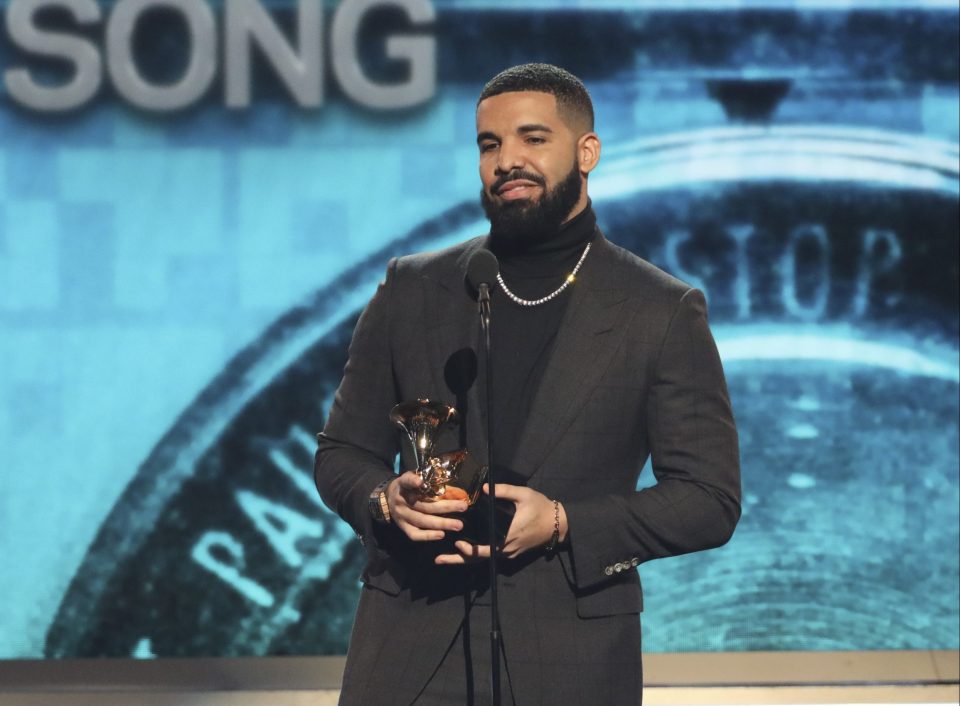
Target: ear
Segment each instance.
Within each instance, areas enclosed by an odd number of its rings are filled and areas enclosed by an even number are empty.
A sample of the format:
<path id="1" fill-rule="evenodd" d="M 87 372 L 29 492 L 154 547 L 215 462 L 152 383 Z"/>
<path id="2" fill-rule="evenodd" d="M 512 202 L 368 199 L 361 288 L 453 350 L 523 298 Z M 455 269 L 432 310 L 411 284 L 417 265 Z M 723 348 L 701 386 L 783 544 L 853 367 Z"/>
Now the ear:
<path id="1" fill-rule="evenodd" d="M 584 174 L 589 174 L 599 162 L 601 150 L 601 143 L 597 134 L 593 132 L 587 132 L 578 139 L 577 146 L 577 158 L 580 171 Z"/>

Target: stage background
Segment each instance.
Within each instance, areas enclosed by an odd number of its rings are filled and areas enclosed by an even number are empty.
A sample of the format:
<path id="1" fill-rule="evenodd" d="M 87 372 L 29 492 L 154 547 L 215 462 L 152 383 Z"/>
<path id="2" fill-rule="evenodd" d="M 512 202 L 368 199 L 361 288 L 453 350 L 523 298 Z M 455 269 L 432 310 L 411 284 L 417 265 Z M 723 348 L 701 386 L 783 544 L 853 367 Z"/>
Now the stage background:
<path id="1" fill-rule="evenodd" d="M 343 654 L 358 588 L 360 549 L 350 530 L 320 505 L 310 477 L 314 440 L 340 374 L 352 325 L 392 255 L 440 247 L 483 232 L 473 128 L 474 100 L 484 81 L 505 66 L 536 59 L 559 63 L 583 77 L 594 96 L 605 151 L 590 185 L 601 226 L 610 238 L 706 291 L 738 421 L 743 455 L 744 515 L 733 541 L 719 551 L 644 564 L 644 648 L 649 651 L 956 649 L 960 646 L 958 478 L 958 11 L 951 2 L 411 2 L 327 3 L 323 11 L 321 104 L 300 107 L 262 55 L 256 55 L 248 107 L 226 106 L 223 7 L 210 3 L 214 27 L 191 45 L 183 16 L 167 8 L 144 11 L 132 35 L 132 59 L 145 84 L 176 83 L 201 54 L 216 64 L 207 89 L 176 111 L 141 106 L 104 69 L 97 95 L 59 112 L 22 105 L 9 71 L 26 67 L 39 83 L 63 84 L 72 72 L 11 39 L 24 0 L 6 0 L 0 60 L 0 357 L 0 658 Z M 129 74 L 104 26 L 128 1 L 99 5 L 101 18 L 81 26 L 60 6 L 41 10 L 38 24 L 77 36 Z M 384 87 L 427 78 L 426 98 L 402 108 L 369 105 L 397 94 L 356 90 L 359 75 Z M 418 66 L 387 56 L 387 41 L 399 36 L 419 37 L 427 59 Z M 333 35 L 352 11 L 363 18 L 335 69 Z M 264 6 L 290 37 L 299 6 L 285 0 Z M 431 21 L 411 20 L 409 8 L 430 9 Z"/>

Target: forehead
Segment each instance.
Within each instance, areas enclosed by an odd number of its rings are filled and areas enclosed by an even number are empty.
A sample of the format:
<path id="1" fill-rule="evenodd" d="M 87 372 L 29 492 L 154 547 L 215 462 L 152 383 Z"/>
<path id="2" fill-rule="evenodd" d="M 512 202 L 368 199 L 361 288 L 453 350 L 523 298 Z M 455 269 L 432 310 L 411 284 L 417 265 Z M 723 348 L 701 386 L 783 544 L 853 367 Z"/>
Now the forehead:
<path id="1" fill-rule="evenodd" d="M 552 94 L 535 91 L 521 91 L 504 93 L 489 97 L 480 102 L 477 108 L 476 120 L 478 131 L 492 130 L 496 131 L 513 130 L 523 125 L 536 124 L 543 124 L 555 129 L 563 124 L 558 114 L 556 98 Z"/>

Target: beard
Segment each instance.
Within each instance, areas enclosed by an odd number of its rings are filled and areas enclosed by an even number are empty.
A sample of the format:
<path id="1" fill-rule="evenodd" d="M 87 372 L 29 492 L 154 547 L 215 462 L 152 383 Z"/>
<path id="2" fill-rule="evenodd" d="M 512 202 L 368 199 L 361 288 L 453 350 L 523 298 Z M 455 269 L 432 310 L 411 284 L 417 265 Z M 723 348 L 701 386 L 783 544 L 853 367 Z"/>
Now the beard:
<path id="1" fill-rule="evenodd" d="M 535 182 L 545 189 L 539 201 L 527 199 L 496 203 L 485 189 L 481 189 L 481 204 L 491 224 L 491 234 L 495 236 L 507 236 L 529 242 L 552 236 L 568 217 L 580 198 L 582 190 L 582 178 L 575 160 L 569 173 L 552 189 L 546 190 L 544 177 L 529 172 L 515 171 L 500 177 L 490 190 L 495 191 L 500 185 L 514 179 L 524 179 Z"/>

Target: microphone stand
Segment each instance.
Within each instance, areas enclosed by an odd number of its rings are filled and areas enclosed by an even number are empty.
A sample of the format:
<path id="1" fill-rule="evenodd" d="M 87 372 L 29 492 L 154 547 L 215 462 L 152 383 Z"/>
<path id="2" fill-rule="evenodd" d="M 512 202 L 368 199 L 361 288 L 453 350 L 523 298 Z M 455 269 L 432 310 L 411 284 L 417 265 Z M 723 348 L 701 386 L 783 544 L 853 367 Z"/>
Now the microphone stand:
<path id="1" fill-rule="evenodd" d="M 491 706 L 500 706 L 500 641 L 497 580 L 496 543 L 496 487 L 493 467 L 492 418 L 492 378 L 490 332 L 490 288 L 488 283 L 481 283 L 478 288 L 479 292 L 478 300 L 481 326 L 484 340 L 486 375 L 486 416 L 487 422 L 486 445 L 488 464 L 487 482 L 488 486 L 488 534 L 490 542 L 489 571 L 489 590 L 491 613 L 490 640 L 491 654 Z"/>

